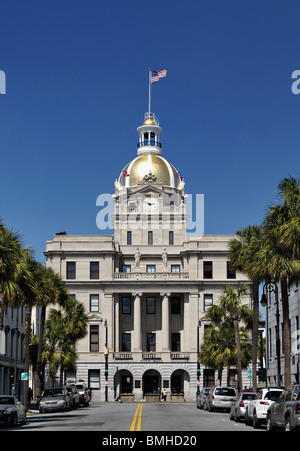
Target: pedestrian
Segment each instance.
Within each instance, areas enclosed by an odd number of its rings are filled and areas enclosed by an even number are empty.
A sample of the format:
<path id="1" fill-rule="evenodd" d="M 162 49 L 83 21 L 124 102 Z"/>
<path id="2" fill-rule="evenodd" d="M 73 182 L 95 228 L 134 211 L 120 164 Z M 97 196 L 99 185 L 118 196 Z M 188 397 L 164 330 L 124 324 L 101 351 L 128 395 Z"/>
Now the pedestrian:
<path id="1" fill-rule="evenodd" d="M 246 385 L 243 391 L 244 392 L 250 392 L 250 391 L 247 387 Z"/>
<path id="2" fill-rule="evenodd" d="M 162 398 L 164 402 L 166 402 L 167 396 L 167 390 L 164 388 L 162 392 Z"/>

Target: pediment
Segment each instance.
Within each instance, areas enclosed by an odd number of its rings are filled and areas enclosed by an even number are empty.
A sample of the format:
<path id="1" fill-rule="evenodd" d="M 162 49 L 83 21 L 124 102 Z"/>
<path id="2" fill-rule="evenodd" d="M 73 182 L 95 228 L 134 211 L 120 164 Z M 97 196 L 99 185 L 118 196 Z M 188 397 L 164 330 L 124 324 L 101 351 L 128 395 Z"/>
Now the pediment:
<path id="1" fill-rule="evenodd" d="M 103 319 L 98 315 L 94 313 L 92 315 L 91 313 L 88 317 L 89 322 L 96 322 L 100 323 L 98 322 L 102 323 L 103 321 Z"/>

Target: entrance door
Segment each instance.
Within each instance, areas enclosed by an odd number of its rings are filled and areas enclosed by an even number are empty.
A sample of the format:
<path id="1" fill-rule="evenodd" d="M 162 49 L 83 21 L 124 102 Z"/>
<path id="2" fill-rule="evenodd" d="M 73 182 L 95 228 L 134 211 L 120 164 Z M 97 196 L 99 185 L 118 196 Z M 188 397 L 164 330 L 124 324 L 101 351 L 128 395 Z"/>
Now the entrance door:
<path id="1" fill-rule="evenodd" d="M 159 387 L 159 377 L 157 376 L 145 376 L 144 381 L 144 394 L 146 394 L 153 393 L 157 391 Z"/>

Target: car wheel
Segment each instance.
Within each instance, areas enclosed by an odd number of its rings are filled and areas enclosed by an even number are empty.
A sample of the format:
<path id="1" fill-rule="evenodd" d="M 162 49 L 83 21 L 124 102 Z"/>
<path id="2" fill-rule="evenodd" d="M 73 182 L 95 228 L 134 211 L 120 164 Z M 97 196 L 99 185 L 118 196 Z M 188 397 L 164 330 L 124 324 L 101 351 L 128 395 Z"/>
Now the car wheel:
<path id="1" fill-rule="evenodd" d="M 267 420 L 266 425 L 267 423 L 266 429 L 269 433 L 270 432 L 274 431 L 274 427 L 271 420 L 271 415 L 269 415 L 267 416 Z"/>
<path id="2" fill-rule="evenodd" d="M 287 417 L 285 421 L 285 431 L 287 432 L 291 432 L 293 431 L 291 423 L 290 417 Z"/>
<path id="3" fill-rule="evenodd" d="M 253 428 L 255 429 L 259 428 L 260 424 L 259 420 L 257 419 L 257 415 L 255 411 L 253 414 Z"/>

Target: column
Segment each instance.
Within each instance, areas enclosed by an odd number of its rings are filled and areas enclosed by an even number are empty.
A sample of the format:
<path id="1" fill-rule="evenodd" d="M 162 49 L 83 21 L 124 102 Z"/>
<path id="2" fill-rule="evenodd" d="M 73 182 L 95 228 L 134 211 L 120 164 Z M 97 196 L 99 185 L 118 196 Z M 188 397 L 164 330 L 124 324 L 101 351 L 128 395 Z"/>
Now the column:
<path id="1" fill-rule="evenodd" d="M 162 351 L 165 352 L 170 352 L 170 334 L 169 313 L 169 301 L 170 293 L 162 292 L 164 293 L 160 293 L 160 294 L 162 298 Z"/>
<path id="2" fill-rule="evenodd" d="M 140 352 L 141 352 L 142 348 L 141 343 L 142 332 L 141 321 L 141 301 L 142 293 L 138 292 L 134 292 L 136 293 L 133 293 L 134 299 L 134 321 L 133 342 L 133 351 Z"/>
<path id="3" fill-rule="evenodd" d="M 119 295 L 115 295 L 115 352 L 117 352 L 118 354 L 120 347 L 120 326 L 119 303 Z"/>

